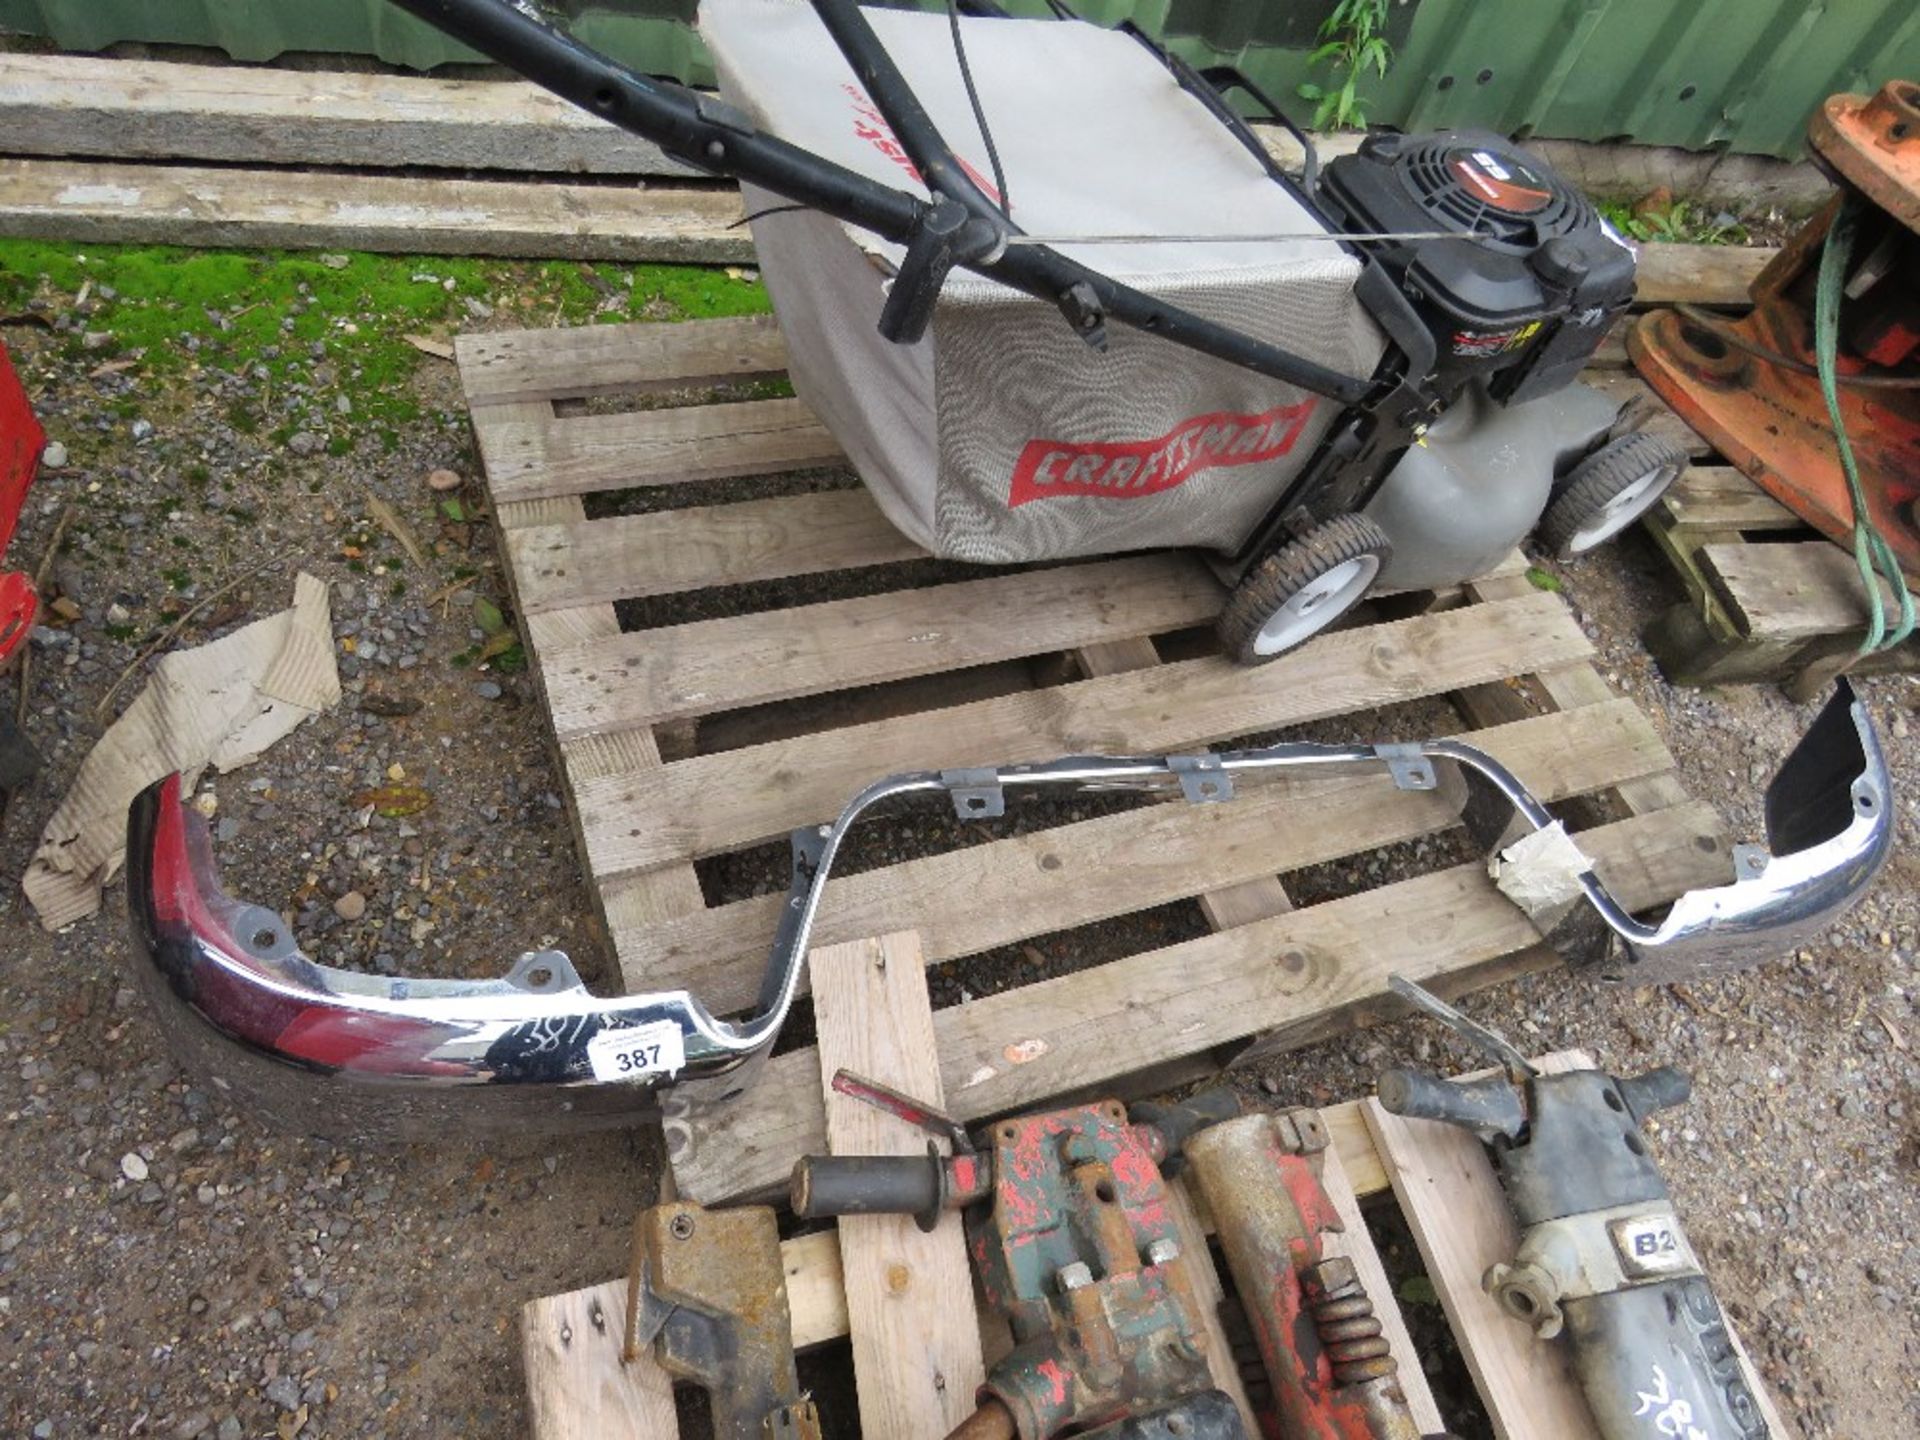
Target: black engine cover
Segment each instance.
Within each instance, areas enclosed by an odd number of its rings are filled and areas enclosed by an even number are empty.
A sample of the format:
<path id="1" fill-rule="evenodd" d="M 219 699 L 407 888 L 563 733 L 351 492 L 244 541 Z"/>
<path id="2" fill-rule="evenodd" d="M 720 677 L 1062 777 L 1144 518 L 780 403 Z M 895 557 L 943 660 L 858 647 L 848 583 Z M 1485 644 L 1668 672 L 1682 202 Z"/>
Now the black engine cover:
<path id="1" fill-rule="evenodd" d="M 1382 235 L 1439 234 L 1441 238 L 1360 242 L 1393 273 L 1435 334 L 1439 356 L 1436 383 L 1446 393 L 1480 377 L 1498 401 L 1513 404 L 1559 389 L 1578 375 L 1634 292 L 1634 254 L 1600 217 L 1587 199 L 1540 161 L 1499 136 L 1474 132 L 1445 132 L 1422 136 L 1372 135 L 1355 154 L 1336 158 L 1325 169 L 1316 198 L 1322 209 L 1350 232 Z"/>

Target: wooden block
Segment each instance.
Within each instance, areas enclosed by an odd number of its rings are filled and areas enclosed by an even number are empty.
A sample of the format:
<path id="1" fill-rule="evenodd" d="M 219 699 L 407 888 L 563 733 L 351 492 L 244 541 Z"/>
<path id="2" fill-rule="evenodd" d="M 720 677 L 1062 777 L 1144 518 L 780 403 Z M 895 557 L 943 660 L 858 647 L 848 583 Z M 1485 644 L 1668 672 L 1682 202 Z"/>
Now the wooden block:
<path id="1" fill-rule="evenodd" d="M 1339 1148 L 1331 1143 L 1322 1156 L 1322 1187 L 1340 1215 L 1345 1231 L 1323 1237 L 1324 1254 L 1350 1258 L 1370 1300 L 1398 1365 L 1397 1378 L 1421 1435 L 1441 1436 L 1446 1429 L 1382 1260 L 1373 1242 Z M 1358 1108 L 1369 1102 L 1354 1102 Z"/>
<path id="2" fill-rule="evenodd" d="M 522 1359 L 526 1378 L 530 1428 L 535 1440 L 677 1440 L 679 1431 L 670 1378 L 647 1352 L 628 1364 L 621 1361 L 627 1281 L 623 1278 L 602 1285 L 529 1302 L 521 1312 Z"/>
<path id="3" fill-rule="evenodd" d="M 1027 1108 L 1067 1091 L 1382 995 L 1391 972 L 1424 977 L 1466 970 L 1535 946 L 1539 938 L 1522 913 L 1495 890 L 1482 863 L 1474 862 L 944 1009 L 933 1018 L 941 1072 L 951 1111 L 965 1121 Z M 703 1125 L 673 1167 L 683 1194 L 707 1204 L 760 1193 L 784 1184 L 795 1159 L 825 1143 L 824 1110 L 811 1079 L 818 1059 L 804 1048 L 774 1057 L 754 1087 Z M 1688 888 L 1724 880 L 1731 864 L 1712 809 L 1688 805 L 1581 833 L 1580 842 L 1623 905 L 1636 910 L 1663 903 Z"/>
<path id="4" fill-rule="evenodd" d="M 984 1370 L 960 1215 L 949 1212 L 929 1234 L 908 1216 L 848 1216 L 839 1221 L 842 1263 L 863 1434 L 911 1440 L 940 1440 L 971 1413 Z M 928 1137 L 899 1119 L 832 1089 L 832 1078 L 842 1067 L 942 1109 L 944 1097 L 918 939 L 909 931 L 813 952 L 819 1091 L 824 1092 L 826 1136 L 831 1154 L 924 1155 Z"/>
<path id="5" fill-rule="evenodd" d="M 1166 903 L 1194 894 L 1225 894 L 1244 882 L 1417 836 L 1454 823 L 1457 811 L 1440 792 L 1400 792 L 1387 775 L 1252 784 L 1230 804 L 1199 806 L 1171 802 L 1014 836 L 828 881 L 813 936 L 820 945 L 861 937 L 911 916 L 931 964 Z M 720 1014 L 751 1004 L 758 992 L 769 940 L 786 897 L 769 895 L 615 931 L 615 949 L 635 985 L 690 989 Z M 1671 758 L 1646 719 L 1630 702 L 1617 700 L 1564 714 L 1538 716 L 1463 736 L 1508 766 L 1546 803 L 1671 767 Z"/>
<path id="6" fill-rule="evenodd" d="M 549 692 L 553 725 L 560 737 L 616 729 L 1039 655 L 1110 637 L 1169 629 L 1211 618 L 1223 600 L 1220 586 L 1192 556 L 1163 553 L 1021 572 L 632 632 L 551 654 L 554 682 Z"/>
<path id="7" fill-rule="evenodd" d="M 1788 531 L 1805 528 L 1805 522 L 1752 482 L 1737 467 L 1722 465 L 1690 465 L 1658 503 L 1674 525 L 1697 531 Z"/>
<path id="8" fill-rule="evenodd" d="M 0 158 L 0 233 L 28 238 L 101 243 L 303 249 L 347 248 L 380 252 L 699 264 L 753 263 L 749 231 L 729 228 L 742 215 L 738 189 L 667 184 L 638 188 L 455 179 L 434 180 L 311 170 L 255 170 Z"/>
<path id="9" fill-rule="evenodd" d="M 1390 1115 L 1371 1098 L 1361 1108 L 1459 1345 L 1500 1440 L 1598 1440 L 1591 1413 L 1572 1374 L 1566 1346 L 1539 1343 L 1528 1328 L 1503 1313 L 1479 1283 L 1489 1265 L 1513 1257 L 1520 1237 L 1483 1147 L 1471 1133 L 1454 1126 Z M 1583 1057 L 1551 1056 L 1539 1063 L 1555 1073 L 1587 1064 Z"/>
<path id="10" fill-rule="evenodd" d="M 1040 760 L 1064 754 L 1157 752 L 1367 709 L 1583 658 L 1592 647 L 1557 596 L 1540 595 L 1330 635 L 1269 665 L 1250 670 L 1222 658 L 1195 660 L 891 720 L 853 726 L 687 761 L 576 791 L 591 867 L 602 875 L 733 850 L 783 835 L 797 825 L 825 822 L 875 776 L 910 770 Z"/>
<path id="11" fill-rule="evenodd" d="M 1722 245 L 1700 245 L 1651 242 L 1640 246 L 1635 301 L 1643 306 L 1687 302 L 1705 305 L 1750 305 L 1749 286 L 1778 252 L 1775 248 Z"/>
<path id="12" fill-rule="evenodd" d="M 517 331 L 493 331 L 457 336 L 456 353 L 469 405 L 533 399 L 583 398 L 618 392 L 642 393 L 709 382 L 752 379 L 783 372 L 788 352 L 773 316 L 767 314 L 668 324 L 643 322 Z"/>
<path id="13" fill-rule="evenodd" d="M 497 502 L 777 472 L 839 462 L 843 457 L 839 445 L 799 399 L 779 398 L 550 419 L 536 424 L 494 426 L 483 442 L 490 494 Z"/>
<path id="14" fill-rule="evenodd" d="M 886 520 L 865 490 L 847 490 L 517 529 L 507 535 L 506 551 L 528 613 L 923 558 L 925 554 Z"/>
<path id="15" fill-rule="evenodd" d="M 208 66 L 72 55 L 0 54 L 0 124 L 13 154 L 251 164 L 679 176 L 701 174 L 645 141 L 529 82 L 433 79 L 391 74 L 288 70 L 267 66 Z"/>
<path id="16" fill-rule="evenodd" d="M 1805 641 L 1849 631 L 1863 632 L 1869 620 L 1868 597 L 1852 555 L 1823 539 L 1797 544 L 1707 545 L 1699 551 L 1701 571 L 1743 635 L 1775 641 Z M 1891 590 L 1879 580 L 1883 605 L 1890 604 Z"/>

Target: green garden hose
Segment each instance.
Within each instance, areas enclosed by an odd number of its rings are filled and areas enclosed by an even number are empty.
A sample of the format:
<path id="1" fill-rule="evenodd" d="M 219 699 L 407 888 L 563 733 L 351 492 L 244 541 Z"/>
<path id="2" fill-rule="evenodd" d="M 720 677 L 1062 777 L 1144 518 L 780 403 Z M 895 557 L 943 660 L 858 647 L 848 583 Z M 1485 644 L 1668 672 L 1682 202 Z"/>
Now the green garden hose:
<path id="1" fill-rule="evenodd" d="M 1916 629 L 1916 607 L 1897 559 L 1873 521 L 1840 406 L 1837 373 L 1840 302 L 1854 245 L 1862 202 L 1849 193 L 1839 207 L 1823 247 L 1816 293 L 1814 336 L 1817 365 L 1824 399 L 1833 425 L 1836 444 L 1847 483 L 1853 513 L 1854 553 L 1870 608 L 1870 626 L 1858 650 L 1862 656 L 1897 647 Z M 1889 633 L 1876 568 L 1889 582 L 1901 612 L 1898 625 Z"/>

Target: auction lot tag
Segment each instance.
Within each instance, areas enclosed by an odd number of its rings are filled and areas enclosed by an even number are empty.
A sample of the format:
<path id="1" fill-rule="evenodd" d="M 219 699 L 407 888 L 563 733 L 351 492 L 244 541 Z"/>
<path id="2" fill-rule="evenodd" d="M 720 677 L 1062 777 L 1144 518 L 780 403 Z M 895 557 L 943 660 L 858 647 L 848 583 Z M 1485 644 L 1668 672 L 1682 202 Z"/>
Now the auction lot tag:
<path id="1" fill-rule="evenodd" d="M 603 1030 L 588 1041 L 586 1050 L 594 1077 L 601 1081 L 622 1081 L 662 1072 L 672 1076 L 685 1066 L 685 1049 L 683 1033 L 677 1023 L 669 1020 L 620 1029 Z"/>

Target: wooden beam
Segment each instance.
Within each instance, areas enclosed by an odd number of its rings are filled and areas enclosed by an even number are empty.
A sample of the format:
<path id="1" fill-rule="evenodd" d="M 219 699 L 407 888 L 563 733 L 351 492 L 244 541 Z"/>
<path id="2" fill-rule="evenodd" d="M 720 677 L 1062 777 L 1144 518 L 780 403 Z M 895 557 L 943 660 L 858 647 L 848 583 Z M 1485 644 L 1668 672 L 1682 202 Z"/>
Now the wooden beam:
<path id="1" fill-rule="evenodd" d="M 752 264 L 753 250 L 749 230 L 727 228 L 742 215 L 738 189 L 684 184 L 621 187 L 452 179 L 425 182 L 411 177 L 14 159 L 0 159 L 0 235 L 97 243 L 303 249 L 353 249 L 382 252 L 701 264 Z"/>
<path id="2" fill-rule="evenodd" d="M 656 144 L 631 134 L 529 82 L 433 79 L 392 74 L 303 71 L 240 65 L 213 66 L 68 55 L 0 54 L 0 133 L 9 152 L 23 155 L 264 165 L 414 168 L 690 177 L 701 173 L 663 153 Z"/>
<path id="3" fill-rule="evenodd" d="M 940 1440 L 970 1415 L 985 1374 L 978 1323 L 970 1303 L 972 1288 L 961 1216 L 949 1211 L 929 1233 L 906 1215 L 847 1216 L 839 1219 L 840 1250 L 863 1434 L 910 1440 Z M 848 1156 L 926 1154 L 927 1135 L 898 1118 L 833 1089 L 834 1076 L 843 1068 L 941 1109 L 945 1108 L 920 944 L 912 931 L 820 949 L 812 954 L 819 1093 L 823 1096 L 829 1153 Z"/>
<path id="4" fill-rule="evenodd" d="M 1474 862 L 944 1009 L 933 1020 L 950 1110 L 964 1120 L 1017 1111 L 1066 1091 L 1380 996 L 1391 972 L 1423 978 L 1472 968 L 1536 946 L 1540 939 L 1522 912 L 1494 889 L 1483 863 Z M 757 1085 L 702 1126 L 673 1167 L 683 1194 L 707 1204 L 765 1192 L 784 1183 L 795 1158 L 824 1146 L 824 1111 L 811 1078 L 818 1060 L 804 1048 L 773 1057 Z M 1581 833 L 1580 843 L 1625 906 L 1641 910 L 1724 874 L 1728 861 L 1717 819 L 1707 806 L 1688 806 Z"/>
<path id="5" fill-rule="evenodd" d="M 1823 539 L 1794 544 L 1708 544 L 1697 552 L 1702 574 L 1742 635 L 1768 641 L 1804 641 L 1865 630 L 1870 614 L 1866 592 L 1853 555 Z M 1891 592 L 1885 581 L 1876 577 L 1884 605 L 1891 601 Z"/>
<path id="6" fill-rule="evenodd" d="M 1689 467 L 1658 502 L 1673 525 L 1699 532 L 1787 531 L 1804 528 L 1805 522 L 1765 492 L 1736 467 L 1724 465 L 1697 465 Z"/>

